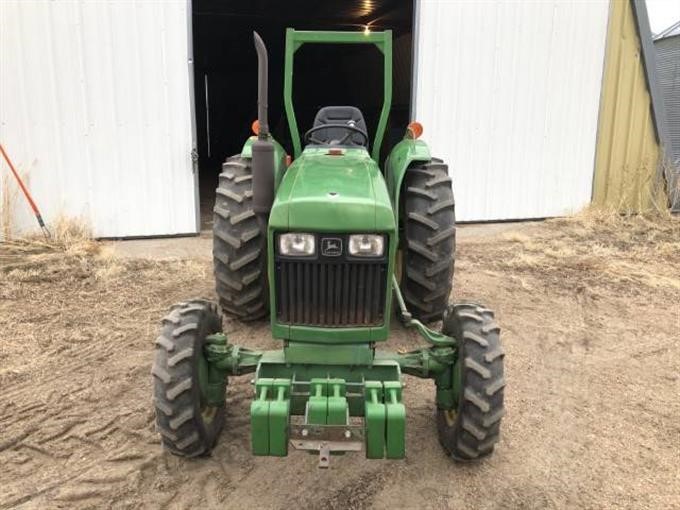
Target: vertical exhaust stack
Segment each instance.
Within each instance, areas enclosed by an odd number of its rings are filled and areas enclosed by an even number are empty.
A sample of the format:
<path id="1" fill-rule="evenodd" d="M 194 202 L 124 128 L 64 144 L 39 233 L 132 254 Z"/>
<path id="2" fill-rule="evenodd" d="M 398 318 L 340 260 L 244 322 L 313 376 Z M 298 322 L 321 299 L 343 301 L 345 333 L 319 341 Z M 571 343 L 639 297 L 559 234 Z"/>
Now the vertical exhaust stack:
<path id="1" fill-rule="evenodd" d="M 254 42 L 258 60 L 258 113 L 259 131 L 258 138 L 261 140 L 266 140 L 269 134 L 268 117 L 268 55 L 266 47 L 262 39 L 257 32 L 253 32 Z"/>
<path id="2" fill-rule="evenodd" d="M 254 42 L 258 58 L 258 119 L 259 127 L 257 139 L 252 145 L 253 200 L 253 211 L 259 215 L 268 215 L 271 209 L 274 198 L 274 145 L 270 137 L 268 121 L 268 56 L 266 46 L 257 32 L 253 32 Z"/>

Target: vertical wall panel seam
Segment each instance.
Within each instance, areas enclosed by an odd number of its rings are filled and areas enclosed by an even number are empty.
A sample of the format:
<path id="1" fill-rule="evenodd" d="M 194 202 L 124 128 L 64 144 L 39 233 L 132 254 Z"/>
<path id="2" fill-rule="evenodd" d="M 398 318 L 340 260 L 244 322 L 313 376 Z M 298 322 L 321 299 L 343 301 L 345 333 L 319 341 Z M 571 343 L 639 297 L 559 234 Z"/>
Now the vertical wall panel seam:
<path id="1" fill-rule="evenodd" d="M 411 74 L 412 78 L 409 117 L 411 122 L 417 120 L 418 113 L 416 108 L 417 102 L 416 100 L 417 96 L 419 76 L 418 73 L 419 51 L 419 26 L 420 6 L 421 0 L 412 0 L 413 15 L 412 28 L 411 64 Z M 192 16 L 192 10 L 190 10 L 188 15 Z M 190 6 L 192 0 L 187 0 Z M 192 81 L 195 76 L 191 76 Z"/>
<path id="2" fill-rule="evenodd" d="M 93 162 L 92 151 L 90 145 L 91 135 L 91 113 L 89 96 L 87 85 L 86 57 L 84 53 L 85 45 L 83 31 L 83 0 L 77 2 L 77 16 L 78 64 L 80 75 L 79 77 L 83 111 L 82 120 L 84 124 L 81 127 L 84 136 L 83 138 L 82 149 L 85 153 L 85 162 L 87 167 L 83 173 L 87 182 L 87 200 L 88 218 L 91 224 L 91 227 L 95 228 L 96 217 L 92 204 L 94 199 L 93 184 Z"/>
<path id="3" fill-rule="evenodd" d="M 627 162 L 631 160 L 632 132 L 634 125 L 635 106 L 637 103 L 638 98 L 637 79 L 637 65 L 633 65 L 633 72 L 631 75 L 631 85 L 630 96 L 632 100 L 628 105 L 627 118 L 627 126 L 625 140 L 625 161 Z M 624 174 L 632 170 L 628 167 L 626 172 Z M 639 174 L 639 171 L 634 173 Z M 637 189 L 638 180 L 636 187 Z"/>
<path id="4" fill-rule="evenodd" d="M 107 2 L 106 30 L 107 38 L 109 44 L 106 53 L 111 74 L 111 115 L 112 129 L 117 141 L 121 131 L 118 125 L 118 104 L 116 90 L 116 85 L 119 80 L 116 71 L 113 47 L 114 49 L 115 40 L 113 32 L 113 15 L 111 10 L 112 2 Z M 117 203 L 115 207 L 114 225 L 113 230 L 117 236 L 123 235 L 121 225 L 126 223 L 120 221 L 123 211 L 127 212 L 127 204 L 123 203 Z M 119 147 L 113 152 L 114 168 L 114 181 L 115 185 L 119 185 L 118 181 L 123 174 L 123 168 L 119 154 L 119 150 L 127 150 L 123 147 Z M 127 220 L 127 213 L 124 218 Z M 100 125 L 100 130 L 104 127 Z"/>
<path id="5" fill-rule="evenodd" d="M 641 151 L 641 167 L 646 169 L 647 165 L 647 150 L 648 134 L 650 115 L 648 112 L 644 117 L 643 125 L 643 129 L 641 138 L 642 142 Z M 636 174 L 638 178 L 636 183 L 637 197 L 635 197 L 638 201 L 637 209 L 641 210 L 643 207 L 641 196 L 642 188 L 638 187 L 640 183 L 639 181 L 641 174 L 640 168 L 636 168 Z"/>
<path id="6" fill-rule="evenodd" d="M 195 90 L 194 86 L 195 82 L 195 64 L 193 42 L 193 15 L 192 0 L 186 0 L 187 54 L 187 83 L 189 90 L 191 134 L 191 161 L 194 185 L 195 230 L 199 234 L 201 230 L 200 185 L 199 179 L 200 177 L 200 170 L 198 165 L 198 161 L 194 162 L 193 157 L 194 151 L 198 151 L 198 144 L 195 105 Z M 412 87 L 415 87 L 416 80 L 412 78 Z M 416 1 L 412 0 L 415 14 L 415 5 Z M 411 74 L 415 78 L 415 73 Z"/>
<path id="7" fill-rule="evenodd" d="M 28 81 L 26 65 L 26 61 L 23 43 L 24 37 L 24 29 L 23 12 L 18 8 L 18 30 L 19 40 L 17 45 L 19 52 L 18 65 L 19 69 L 20 83 L 22 90 L 26 91 Z M 22 123 L 25 128 L 24 135 L 24 140 L 35 143 L 36 136 L 35 131 L 35 126 L 33 126 L 33 115 L 27 100 L 27 94 L 21 94 L 22 104 L 22 113 L 24 117 L 24 122 Z M 19 165 L 17 169 L 20 173 L 27 169 L 30 159 L 30 151 L 26 148 L 30 145 L 26 143 L 21 149 L 17 148 L 13 157 L 19 159 Z M 35 198 L 40 201 L 40 196 Z"/>
<path id="8" fill-rule="evenodd" d="M 50 137 L 50 143 L 55 147 L 55 151 L 57 155 L 56 161 L 40 161 L 39 164 L 44 165 L 49 164 L 51 169 L 58 177 L 58 182 L 59 196 L 64 198 L 64 172 L 67 171 L 63 155 L 63 135 L 62 131 L 63 121 L 62 110 L 61 106 L 60 81 L 57 77 L 55 66 L 57 60 L 55 50 L 57 43 L 54 36 L 54 21 L 52 9 L 55 5 L 51 2 L 46 10 L 47 22 L 48 51 L 50 56 L 48 66 L 51 85 L 51 90 L 53 117 L 53 123 L 52 137 Z M 59 204 L 59 209 L 62 210 L 63 204 Z"/>
<path id="9" fill-rule="evenodd" d="M 143 176 L 144 189 L 146 190 L 146 198 L 143 210 L 142 210 L 145 215 L 153 214 L 153 219 L 155 222 L 155 212 L 149 211 L 150 197 L 153 195 L 152 190 L 152 183 L 149 177 L 149 166 L 147 158 L 147 152 L 144 147 L 143 138 L 147 136 L 145 125 L 145 103 L 142 99 L 143 95 L 143 91 L 142 84 L 138 84 L 136 91 L 136 98 L 138 106 L 137 111 L 137 117 L 139 124 L 139 135 L 138 137 L 140 161 L 138 162 L 141 167 L 135 174 Z M 134 40 L 138 48 L 145 47 L 142 43 L 143 37 L 140 30 L 139 23 L 138 9 L 133 9 L 131 32 L 134 36 Z M 134 56 L 135 68 L 140 78 L 145 76 L 141 63 L 140 52 L 136 51 Z"/>
<path id="10" fill-rule="evenodd" d="M 171 139 L 169 129 L 169 124 L 170 120 L 166 113 L 170 111 L 170 103 L 168 95 L 168 87 L 167 64 L 168 60 L 167 49 L 167 44 L 168 31 L 167 12 L 165 8 L 161 8 L 161 35 L 160 39 L 161 43 L 162 66 L 163 100 L 164 105 L 163 114 L 165 120 L 163 138 L 171 146 Z M 169 211 L 172 219 L 171 222 L 174 228 L 177 224 L 177 213 L 176 208 L 172 206 L 177 200 L 174 187 L 170 187 L 170 204 Z M 167 152 L 163 162 L 169 178 L 176 179 L 177 177 L 174 166 L 168 161 Z"/>
<path id="11" fill-rule="evenodd" d="M 621 60 L 624 53 L 624 48 L 623 35 L 619 38 L 617 38 L 618 50 L 616 57 L 616 66 L 614 70 L 616 75 L 615 79 L 614 92 L 613 117 L 611 121 L 609 140 L 609 152 L 608 163 L 605 170 L 605 180 L 604 189 L 605 199 L 609 198 L 610 187 L 605 184 L 611 180 L 611 173 L 613 166 L 613 159 L 615 154 L 617 121 L 616 123 L 616 112 L 619 111 L 622 74 L 621 68 L 622 66 Z"/>

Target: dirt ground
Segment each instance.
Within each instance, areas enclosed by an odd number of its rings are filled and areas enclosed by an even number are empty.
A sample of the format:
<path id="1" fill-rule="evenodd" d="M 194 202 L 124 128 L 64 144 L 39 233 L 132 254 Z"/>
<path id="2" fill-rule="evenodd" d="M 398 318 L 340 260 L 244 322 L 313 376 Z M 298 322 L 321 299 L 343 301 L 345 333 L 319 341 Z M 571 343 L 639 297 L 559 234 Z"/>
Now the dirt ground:
<path id="1" fill-rule="evenodd" d="M 158 322 L 172 303 L 194 296 L 214 297 L 210 263 L 207 259 L 159 260 L 115 257 L 95 243 L 65 236 L 58 244 L 10 243 L 0 247 L 0 508 L 137 508 L 449 508 L 454 509 L 541 508 L 680 508 L 680 221 L 671 219 L 618 219 L 594 213 L 570 220 L 557 220 L 477 238 L 463 238 L 459 245 L 454 298 L 478 300 L 496 310 L 506 352 L 506 414 L 496 455 L 480 463 L 460 465 L 446 457 L 438 444 L 434 418 L 434 389 L 429 381 L 407 380 L 407 458 L 402 461 L 366 461 L 360 453 L 333 458 L 330 470 L 318 470 L 316 456 L 294 451 L 286 458 L 251 457 L 249 450 L 250 377 L 232 379 L 228 391 L 227 426 L 211 457 L 185 461 L 163 452 L 154 429 L 150 368 Z M 267 324 L 245 325 L 225 320 L 232 341 L 256 348 L 276 348 Z M 416 336 L 395 325 L 389 348 L 414 347 L 420 343 Z"/>

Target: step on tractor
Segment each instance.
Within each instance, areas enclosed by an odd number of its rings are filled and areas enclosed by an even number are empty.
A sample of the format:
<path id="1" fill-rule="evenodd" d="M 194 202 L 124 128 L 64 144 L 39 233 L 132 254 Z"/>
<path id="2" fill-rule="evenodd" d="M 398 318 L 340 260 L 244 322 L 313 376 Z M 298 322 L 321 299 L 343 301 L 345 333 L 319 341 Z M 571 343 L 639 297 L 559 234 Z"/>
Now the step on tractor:
<path id="1" fill-rule="evenodd" d="M 403 139 L 392 148 L 382 168 L 378 161 L 391 104 L 392 57 L 391 32 L 326 32 L 286 30 L 284 101 L 292 142 L 292 158 L 270 134 L 267 117 L 268 55 L 261 37 L 253 33 L 258 60 L 258 119 L 240 153 L 224 162 L 214 208 L 214 270 L 219 306 L 199 298 L 176 304 L 162 321 L 152 368 L 156 422 L 164 447 L 174 454 L 193 458 L 210 452 L 224 427 L 228 377 L 254 373 L 250 418 L 252 455 L 287 456 L 290 447 L 318 454 L 319 467 L 328 467 L 332 455 L 362 450 L 369 459 L 404 459 L 406 422 L 403 374 L 433 380 L 437 432 L 443 449 L 455 460 L 466 461 L 489 456 L 498 440 L 504 395 L 503 352 L 493 311 L 474 303 L 449 304 L 454 268 L 455 232 L 454 199 L 447 164 L 433 157 L 420 137 L 423 127 L 415 121 L 406 127 Z M 328 106 L 321 108 L 301 141 L 292 102 L 293 66 L 295 52 L 304 44 L 373 44 L 384 56 L 384 99 L 372 144 L 362 112 L 354 106 Z M 232 344 L 222 328 L 222 313 L 245 322 L 270 317 L 272 336 L 282 342 L 282 349 L 259 351 Z M 388 338 L 393 314 L 405 327 L 416 331 L 427 345 L 413 350 L 386 351 L 377 347 Z M 441 320 L 441 332 L 426 326 Z"/>

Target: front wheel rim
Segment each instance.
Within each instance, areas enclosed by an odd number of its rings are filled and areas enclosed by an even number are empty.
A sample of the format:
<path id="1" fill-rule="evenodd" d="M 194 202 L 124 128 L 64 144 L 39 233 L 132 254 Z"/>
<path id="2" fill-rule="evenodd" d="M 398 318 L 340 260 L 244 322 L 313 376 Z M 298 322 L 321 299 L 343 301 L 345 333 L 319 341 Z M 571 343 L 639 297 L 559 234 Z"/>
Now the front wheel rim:
<path id="1" fill-rule="evenodd" d="M 460 361 L 461 357 L 460 354 L 451 368 L 452 372 L 452 386 L 454 398 L 453 403 L 453 407 L 450 409 L 444 409 L 443 412 L 446 423 L 448 427 L 454 427 L 457 420 L 458 414 L 458 410 L 461 400 L 462 387 L 463 387 L 462 375 L 463 375 Z"/>
<path id="2" fill-rule="evenodd" d="M 455 409 L 448 409 L 450 410 L 445 410 L 443 411 L 445 420 L 448 427 L 453 427 L 455 424 L 457 417 L 457 410 Z"/>
<path id="3" fill-rule="evenodd" d="M 211 423 L 216 415 L 217 411 L 217 407 L 207 405 L 206 389 L 208 382 L 208 365 L 207 361 L 203 355 L 202 350 L 198 355 L 198 371 L 197 375 L 199 390 L 199 409 L 203 422 L 207 424 Z"/>

